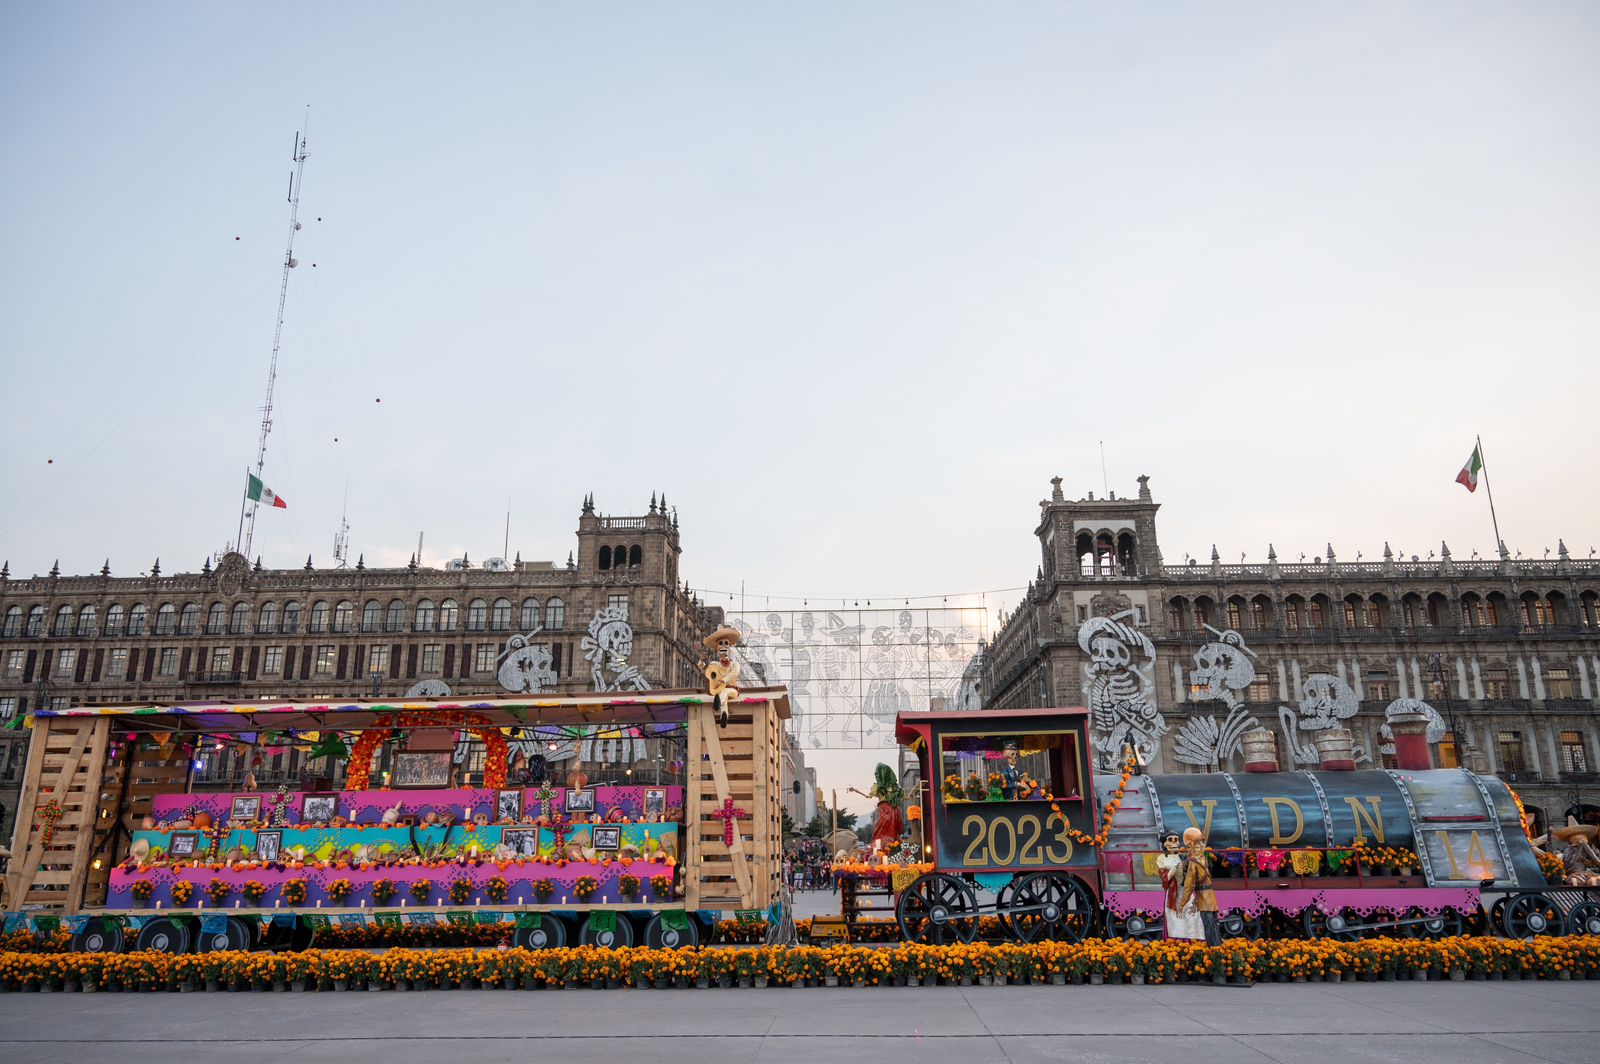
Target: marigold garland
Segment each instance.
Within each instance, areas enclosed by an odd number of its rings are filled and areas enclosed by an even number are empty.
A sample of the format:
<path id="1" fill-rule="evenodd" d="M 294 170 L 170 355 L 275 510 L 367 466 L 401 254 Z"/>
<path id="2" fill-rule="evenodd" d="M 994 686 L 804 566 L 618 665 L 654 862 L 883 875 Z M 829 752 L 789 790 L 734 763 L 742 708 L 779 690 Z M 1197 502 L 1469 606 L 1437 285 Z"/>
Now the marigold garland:
<path id="1" fill-rule="evenodd" d="M 1062 811 L 1055 796 L 1046 794 L 1053 814 L 1062 816 L 1067 834 L 1082 846 L 1099 848 L 1104 846 L 1116 814 L 1125 796 L 1126 789 L 1137 764 L 1136 752 L 1130 752 L 1125 760 L 1119 784 L 1106 804 L 1103 811 L 1099 833 L 1093 836 L 1088 835 L 1072 826 L 1069 819 Z"/>
<path id="2" fill-rule="evenodd" d="M 493 790 L 504 788 L 508 762 L 509 744 L 496 725 L 484 715 L 463 711 L 437 710 L 407 712 L 380 717 L 374 726 L 362 731 L 350 754 L 344 789 L 348 791 L 363 791 L 369 788 L 372 759 L 382 742 L 389 738 L 395 730 L 434 727 L 453 727 L 465 729 L 485 744 L 484 788 Z"/>

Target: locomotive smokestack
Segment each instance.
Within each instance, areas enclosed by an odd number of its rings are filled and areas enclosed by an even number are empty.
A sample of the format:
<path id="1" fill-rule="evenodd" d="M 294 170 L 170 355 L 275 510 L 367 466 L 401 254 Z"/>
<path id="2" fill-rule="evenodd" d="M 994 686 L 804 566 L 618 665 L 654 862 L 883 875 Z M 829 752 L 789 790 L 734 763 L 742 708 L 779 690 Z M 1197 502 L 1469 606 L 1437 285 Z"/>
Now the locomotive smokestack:
<path id="1" fill-rule="evenodd" d="M 1241 738 L 1244 761 L 1245 772 L 1280 772 L 1280 767 L 1275 733 L 1265 728 L 1259 728 L 1245 733 Z"/>
<path id="2" fill-rule="evenodd" d="M 1350 730 L 1343 728 L 1333 728 L 1316 733 L 1315 744 L 1319 757 L 1321 769 L 1325 771 L 1355 771 L 1353 751 L 1353 735 Z"/>
<path id="3" fill-rule="evenodd" d="M 1430 748 L 1427 739 L 1428 719 L 1426 715 L 1418 713 L 1400 713 L 1391 718 L 1389 724 L 1394 737 L 1396 767 L 1400 769 L 1427 770 L 1433 768 Z"/>

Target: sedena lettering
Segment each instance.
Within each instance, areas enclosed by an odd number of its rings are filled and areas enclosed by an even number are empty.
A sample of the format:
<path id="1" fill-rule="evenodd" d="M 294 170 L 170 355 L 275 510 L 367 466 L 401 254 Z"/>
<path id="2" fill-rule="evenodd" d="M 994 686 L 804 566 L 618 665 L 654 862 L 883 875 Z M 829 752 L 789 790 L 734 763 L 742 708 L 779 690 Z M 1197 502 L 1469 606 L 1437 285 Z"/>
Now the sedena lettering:
<path id="1" fill-rule="evenodd" d="M 1209 839 L 1210 835 L 1214 811 L 1219 800 L 1212 798 L 1207 798 L 1202 801 L 1205 819 L 1203 825 L 1196 819 L 1193 806 L 1193 801 L 1189 799 L 1180 799 L 1177 804 L 1191 820 L 1191 825 L 1201 830 L 1205 838 Z"/>
<path id="2" fill-rule="evenodd" d="M 1380 807 L 1380 798 L 1376 796 L 1367 796 L 1364 800 L 1370 804 L 1370 812 L 1361 805 L 1362 799 L 1348 795 L 1344 800 L 1350 806 L 1355 824 L 1355 835 L 1354 842 L 1360 843 L 1366 840 L 1366 829 L 1370 828 L 1375 841 L 1380 844 L 1386 843 Z"/>
<path id="3" fill-rule="evenodd" d="M 1272 825 L 1272 836 L 1268 845 L 1275 847 L 1293 844 L 1303 836 L 1305 823 L 1303 813 L 1298 803 L 1286 797 L 1265 797 L 1261 799 L 1266 806 Z M 1285 806 L 1294 813 L 1294 827 L 1291 834 L 1284 834 L 1279 815 L 1279 806 Z"/>

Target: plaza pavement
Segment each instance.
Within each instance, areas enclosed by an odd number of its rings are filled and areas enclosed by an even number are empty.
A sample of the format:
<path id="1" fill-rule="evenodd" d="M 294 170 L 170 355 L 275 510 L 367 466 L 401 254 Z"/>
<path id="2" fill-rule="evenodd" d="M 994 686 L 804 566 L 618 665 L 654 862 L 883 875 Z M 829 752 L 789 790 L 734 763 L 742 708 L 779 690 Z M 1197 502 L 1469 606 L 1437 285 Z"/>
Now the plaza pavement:
<path id="1" fill-rule="evenodd" d="M 1281 1061 L 1290 1064 L 1465 1064 L 1600 1061 L 1600 982 L 1265 984 L 1248 988 L 1180 986 L 805 989 L 354 992 L 310 994 L 11 994 L 0 998 L 0 1064 L 164 1064 L 171 1061 L 244 1064 L 549 1062 L 560 1064 L 786 1062 L 826 1064 L 868 1058 L 908 1064 L 1030 1064 L 1050 1062 L 1201 1064 Z"/>

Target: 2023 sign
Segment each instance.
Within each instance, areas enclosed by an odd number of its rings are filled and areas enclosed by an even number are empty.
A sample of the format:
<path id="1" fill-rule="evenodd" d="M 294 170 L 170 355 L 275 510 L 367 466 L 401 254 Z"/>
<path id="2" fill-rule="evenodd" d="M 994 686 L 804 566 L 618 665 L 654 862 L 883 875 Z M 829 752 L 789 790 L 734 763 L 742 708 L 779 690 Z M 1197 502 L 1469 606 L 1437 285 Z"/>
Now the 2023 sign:
<path id="1" fill-rule="evenodd" d="M 971 868 L 1062 866 L 1071 863 L 1075 852 L 1066 817 L 1059 812 L 1027 811 L 1002 806 L 951 808 L 952 820 L 960 824 L 960 843 L 964 844 L 960 859 L 961 866 Z"/>

